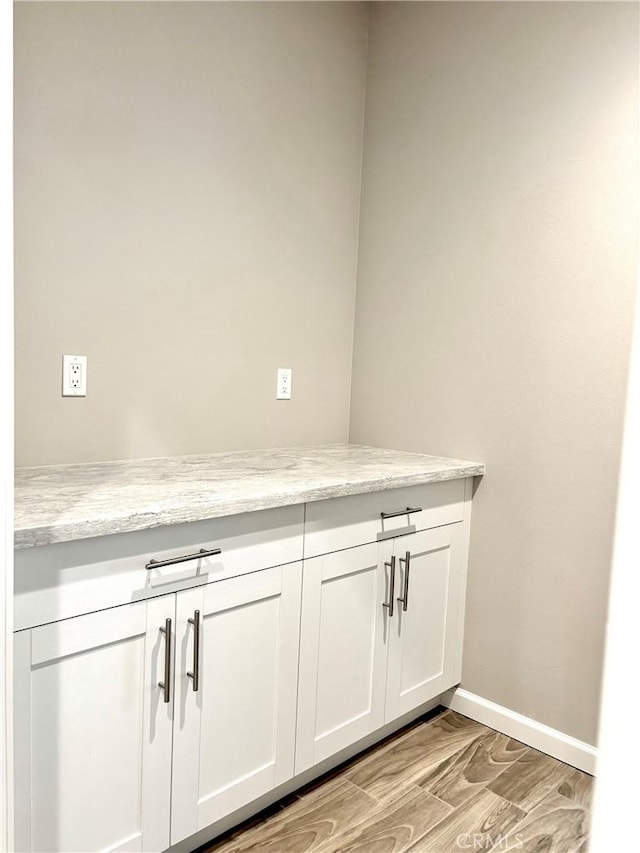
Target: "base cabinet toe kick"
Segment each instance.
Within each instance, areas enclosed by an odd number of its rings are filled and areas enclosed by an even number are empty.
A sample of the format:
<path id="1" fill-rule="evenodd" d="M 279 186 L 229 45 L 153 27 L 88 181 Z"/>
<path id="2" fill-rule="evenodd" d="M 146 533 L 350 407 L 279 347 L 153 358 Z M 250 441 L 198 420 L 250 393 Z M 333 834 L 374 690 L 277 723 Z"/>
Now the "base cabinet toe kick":
<path id="1" fill-rule="evenodd" d="M 246 513 L 239 515 L 17 550 L 15 564 L 15 850 L 30 851 L 163 851 L 209 831 L 212 839 L 237 811 L 262 807 L 269 792 L 326 769 L 332 757 L 424 707 L 460 681 L 465 595 L 473 478 L 467 477 Z"/>

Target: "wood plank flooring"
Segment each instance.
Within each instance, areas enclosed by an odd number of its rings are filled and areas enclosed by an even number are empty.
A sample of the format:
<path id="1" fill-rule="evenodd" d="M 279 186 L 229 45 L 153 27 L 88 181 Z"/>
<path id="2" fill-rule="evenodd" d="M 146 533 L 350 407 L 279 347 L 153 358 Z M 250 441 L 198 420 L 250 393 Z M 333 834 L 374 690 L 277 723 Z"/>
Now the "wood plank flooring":
<path id="1" fill-rule="evenodd" d="M 528 853 L 584 853 L 587 849 L 592 777 L 452 711 L 445 710 L 416 723 L 330 773 L 245 824 L 200 849 L 198 853 L 416 853 L 463 853 L 467 851 L 522 851 Z"/>

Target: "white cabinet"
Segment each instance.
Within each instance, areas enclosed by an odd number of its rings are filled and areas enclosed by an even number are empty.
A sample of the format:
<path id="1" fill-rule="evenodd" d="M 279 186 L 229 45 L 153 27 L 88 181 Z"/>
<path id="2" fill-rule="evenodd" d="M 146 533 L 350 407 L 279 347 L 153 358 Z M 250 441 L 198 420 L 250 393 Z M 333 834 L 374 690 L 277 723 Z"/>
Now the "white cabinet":
<path id="1" fill-rule="evenodd" d="M 296 759 L 296 772 L 301 772 L 440 694 L 458 681 L 459 655 L 459 632 L 463 602 L 463 523 L 457 523 L 351 548 L 306 560 L 304 572 Z"/>
<path id="2" fill-rule="evenodd" d="M 176 842 L 252 801 L 293 776 L 300 607 L 301 563 L 257 572 L 181 593 L 177 597 L 177 651 L 172 802 L 172 843 Z"/>
<path id="3" fill-rule="evenodd" d="M 301 563 L 293 563 L 142 602 L 64 620 L 16 634 L 17 756 L 17 841 L 20 851 L 161 851 L 293 777 L 300 603 Z M 200 639 L 196 661 L 195 635 Z"/>
<path id="4" fill-rule="evenodd" d="M 459 681 L 472 481 L 456 480 L 272 509 L 231 517 L 28 549 L 16 555 L 16 817 L 17 848 L 26 851 L 160 851 L 210 827 L 308 769 L 420 707 Z"/>
<path id="5" fill-rule="evenodd" d="M 166 849 L 169 841 L 170 780 L 173 703 L 165 703 L 158 682 L 163 680 L 167 652 L 166 637 L 160 630 L 174 615 L 174 596 L 167 596 L 38 627 L 15 635 L 16 841 L 17 850 L 52 851 L 147 851 Z"/>

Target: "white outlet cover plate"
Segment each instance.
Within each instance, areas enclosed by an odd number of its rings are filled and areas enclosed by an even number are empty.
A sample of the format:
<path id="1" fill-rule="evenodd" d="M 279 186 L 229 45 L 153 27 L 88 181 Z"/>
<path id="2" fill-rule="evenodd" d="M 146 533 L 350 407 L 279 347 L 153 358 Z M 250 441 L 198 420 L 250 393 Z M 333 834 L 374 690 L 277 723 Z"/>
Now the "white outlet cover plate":
<path id="1" fill-rule="evenodd" d="M 277 377 L 276 400 L 291 400 L 292 373 L 292 368 L 279 368 L 277 371 Z"/>
<path id="2" fill-rule="evenodd" d="M 62 392 L 62 396 L 81 397 L 86 396 L 87 390 L 87 357 L 75 355 L 63 355 Z"/>

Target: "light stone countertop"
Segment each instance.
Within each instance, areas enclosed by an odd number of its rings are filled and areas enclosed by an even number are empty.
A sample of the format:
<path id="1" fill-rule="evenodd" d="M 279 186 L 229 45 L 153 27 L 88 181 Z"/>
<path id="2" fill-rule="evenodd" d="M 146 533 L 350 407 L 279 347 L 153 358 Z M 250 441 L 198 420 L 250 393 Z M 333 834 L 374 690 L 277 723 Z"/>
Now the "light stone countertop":
<path id="1" fill-rule="evenodd" d="M 16 470 L 15 493 L 15 548 L 22 548 L 195 521 L 252 511 L 386 489 L 482 475 L 485 464 L 357 445 L 341 444 L 93 463 L 21 468 Z"/>

